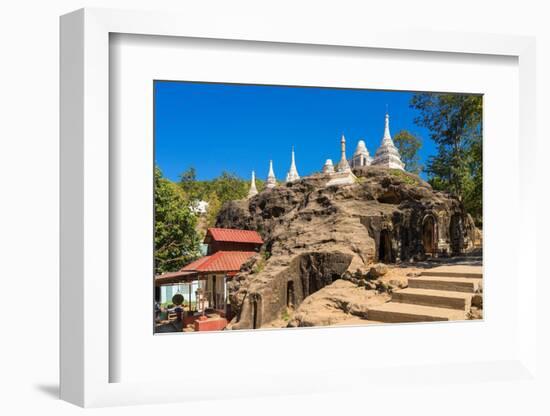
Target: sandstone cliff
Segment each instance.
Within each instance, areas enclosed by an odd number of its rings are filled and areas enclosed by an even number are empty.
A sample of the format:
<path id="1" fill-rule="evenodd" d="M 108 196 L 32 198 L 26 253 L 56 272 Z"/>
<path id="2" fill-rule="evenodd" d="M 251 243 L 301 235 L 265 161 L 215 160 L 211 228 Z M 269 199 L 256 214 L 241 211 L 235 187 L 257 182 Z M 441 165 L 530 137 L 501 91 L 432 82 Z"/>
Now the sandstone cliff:
<path id="1" fill-rule="evenodd" d="M 217 219 L 217 227 L 258 230 L 265 242 L 262 252 L 244 267 L 228 286 L 230 301 L 236 315 L 229 327 L 233 329 L 257 328 L 279 318 L 287 306 L 296 307 L 307 297 L 341 277 L 344 273 L 365 270 L 371 262 L 412 262 L 427 256 L 447 256 L 461 253 L 472 248 L 475 227 L 459 200 L 445 193 L 435 191 L 417 176 L 397 170 L 372 167 L 365 167 L 353 170 L 357 178 L 355 184 L 339 186 L 326 186 L 330 176 L 320 174 L 264 191 L 249 200 L 233 201 L 223 207 Z"/>

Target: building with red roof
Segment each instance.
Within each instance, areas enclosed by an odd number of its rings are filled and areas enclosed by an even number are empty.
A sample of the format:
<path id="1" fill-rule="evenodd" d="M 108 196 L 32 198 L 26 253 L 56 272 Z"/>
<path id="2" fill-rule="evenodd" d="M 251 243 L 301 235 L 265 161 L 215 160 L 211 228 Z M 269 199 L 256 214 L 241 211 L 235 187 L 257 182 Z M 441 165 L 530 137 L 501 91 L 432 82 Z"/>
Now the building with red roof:
<path id="1" fill-rule="evenodd" d="M 210 273 L 225 272 L 231 275 L 233 275 L 240 270 L 242 264 L 257 253 L 253 251 L 218 251 L 212 255 L 201 258 L 189 264 L 180 270 L 181 272 L 188 271 L 192 271 L 200 273 Z"/>
<path id="2" fill-rule="evenodd" d="M 208 228 L 204 241 L 208 246 L 207 255 L 188 264 L 178 271 L 166 273 L 155 277 L 155 284 L 158 289 L 156 294 L 157 300 L 161 303 L 160 286 L 187 286 L 187 293 L 181 293 L 185 296 L 187 294 L 188 309 L 203 313 L 207 310 L 212 310 L 231 320 L 231 314 L 228 303 L 226 286 L 228 281 L 240 270 L 243 264 L 259 252 L 263 242 L 261 236 L 255 231 L 218 228 Z"/>
<path id="3" fill-rule="evenodd" d="M 263 243 L 261 236 L 255 231 L 234 229 L 214 228 L 209 228 L 204 239 L 204 243 L 208 245 L 208 255 L 221 251 L 259 251 L 259 250 Z"/>

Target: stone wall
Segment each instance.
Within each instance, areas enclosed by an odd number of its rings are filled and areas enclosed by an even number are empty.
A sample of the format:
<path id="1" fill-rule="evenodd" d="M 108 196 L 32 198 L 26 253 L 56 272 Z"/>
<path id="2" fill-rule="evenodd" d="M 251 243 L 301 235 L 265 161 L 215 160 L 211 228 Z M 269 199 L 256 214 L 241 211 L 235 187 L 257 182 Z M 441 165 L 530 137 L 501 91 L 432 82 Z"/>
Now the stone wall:
<path id="1" fill-rule="evenodd" d="M 230 326 L 231 329 L 253 328 L 279 318 L 287 306 L 293 307 L 298 305 L 307 297 L 341 277 L 348 269 L 352 256 L 339 253 L 316 252 L 302 254 L 295 257 L 284 267 L 274 267 L 270 270 L 262 270 L 263 275 L 270 278 L 254 279 L 255 267 L 260 260 L 256 259 L 247 266 L 250 267 L 248 279 L 241 275 L 239 279 L 234 279 L 229 285 L 230 300 L 232 309 L 240 311 Z"/>

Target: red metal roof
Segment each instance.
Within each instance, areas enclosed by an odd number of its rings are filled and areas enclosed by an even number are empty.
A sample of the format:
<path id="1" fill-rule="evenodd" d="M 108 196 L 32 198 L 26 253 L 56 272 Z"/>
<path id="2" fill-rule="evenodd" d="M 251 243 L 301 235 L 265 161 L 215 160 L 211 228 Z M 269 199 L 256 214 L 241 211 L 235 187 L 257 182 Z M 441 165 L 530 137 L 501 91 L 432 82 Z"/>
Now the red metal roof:
<path id="1" fill-rule="evenodd" d="M 263 244 L 263 241 L 261 237 L 258 232 L 254 231 L 246 230 L 231 229 L 219 228 L 208 228 L 206 237 L 205 242 L 210 238 L 215 241 L 222 242 L 250 243 Z"/>
<path id="2" fill-rule="evenodd" d="M 198 259 L 194 261 L 183 267 L 180 271 L 196 271 L 202 264 L 208 260 L 212 256 L 206 256 Z"/>
<path id="3" fill-rule="evenodd" d="M 219 251 L 210 256 L 206 256 L 194 262 L 193 262 L 181 269 L 181 271 L 210 272 L 237 272 L 245 262 L 257 253 L 252 251 L 248 251 L 244 252 L 240 251 Z"/>

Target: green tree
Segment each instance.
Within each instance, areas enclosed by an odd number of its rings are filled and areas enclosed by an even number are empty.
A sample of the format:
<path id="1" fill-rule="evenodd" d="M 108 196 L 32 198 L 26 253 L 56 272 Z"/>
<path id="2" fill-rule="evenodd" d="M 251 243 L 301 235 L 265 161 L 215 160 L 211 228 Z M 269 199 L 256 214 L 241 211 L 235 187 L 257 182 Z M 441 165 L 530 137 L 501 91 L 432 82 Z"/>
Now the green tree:
<path id="1" fill-rule="evenodd" d="M 196 172 L 194 168 L 190 167 L 180 175 L 180 181 L 179 185 L 191 201 L 206 200 L 209 204 L 208 210 L 206 216 L 206 222 L 208 226 L 212 226 L 216 223 L 216 218 L 223 204 L 229 201 L 243 199 L 247 197 L 250 185 L 249 180 L 242 179 L 233 173 L 224 171 L 217 177 L 211 180 L 203 180 L 201 181 L 196 179 Z M 265 185 L 263 180 L 256 179 L 256 184 L 258 191 L 262 191 Z"/>
<path id="2" fill-rule="evenodd" d="M 180 175 L 180 185 L 183 190 L 189 198 L 191 200 L 201 200 L 201 189 L 199 183 L 196 179 L 196 169 L 192 166 L 185 171 Z"/>
<path id="3" fill-rule="evenodd" d="M 208 205 L 206 216 L 206 223 L 207 227 L 211 227 L 215 226 L 218 214 L 221 208 L 222 204 L 216 193 L 212 193 L 207 199 Z"/>
<path id="4" fill-rule="evenodd" d="M 169 271 L 175 271 L 199 256 L 200 239 L 196 230 L 197 218 L 190 209 L 190 202 L 180 186 L 164 178 L 159 168 L 155 166 L 154 177 L 155 221 L 155 233 L 154 237 L 155 245 L 155 273 L 158 274 Z"/>
<path id="5" fill-rule="evenodd" d="M 181 174 L 181 180 L 183 183 L 187 183 L 196 181 L 196 169 L 192 166 L 185 171 Z"/>
<path id="6" fill-rule="evenodd" d="M 235 174 L 224 171 L 221 175 L 213 180 L 211 186 L 211 191 L 216 193 L 222 205 L 226 202 L 232 200 L 237 200 L 246 198 L 248 191 L 248 182 L 238 178 Z"/>
<path id="7" fill-rule="evenodd" d="M 243 199 L 247 197 L 250 185 L 249 181 L 241 178 L 232 173 L 224 171 L 221 175 L 211 181 L 205 182 L 201 185 L 204 189 L 203 193 L 206 194 L 205 198 L 209 203 L 207 218 L 207 222 L 208 226 L 215 226 L 217 215 L 224 204 L 230 201 Z M 265 184 L 263 180 L 256 179 L 256 186 L 259 192 L 263 191 Z"/>
<path id="8" fill-rule="evenodd" d="M 465 191 L 464 199 L 464 203 L 468 211 L 473 217 L 477 225 L 482 225 L 482 205 L 483 183 L 482 148 L 482 140 L 481 135 L 474 137 L 470 145 L 468 153 L 468 167 L 471 174 L 470 180 L 468 182 L 468 186 Z"/>
<path id="9" fill-rule="evenodd" d="M 405 169 L 410 172 L 418 175 L 422 170 L 422 166 L 420 163 L 418 152 L 422 144 L 421 139 L 406 130 L 401 130 L 393 138 L 395 144 L 398 149 L 401 156 L 401 160 L 405 163 Z"/>
<path id="10" fill-rule="evenodd" d="M 479 224 L 482 220 L 482 97 L 478 95 L 420 93 L 414 95 L 411 101 L 411 107 L 419 111 L 416 123 L 430 130 L 430 136 L 437 145 L 437 154 L 428 159 L 426 167 L 430 182 L 434 188 L 449 191 L 457 195 L 464 203 L 467 209 Z"/>
<path id="11" fill-rule="evenodd" d="M 236 200 L 246 198 L 248 191 L 248 181 L 242 179 L 230 172 L 223 171 L 221 175 L 211 180 L 203 180 L 201 181 L 196 179 L 196 173 L 195 168 L 191 167 L 180 175 L 180 185 L 182 189 L 188 196 L 190 200 L 207 200 L 214 192 L 217 196 L 222 204 L 230 200 Z"/>

